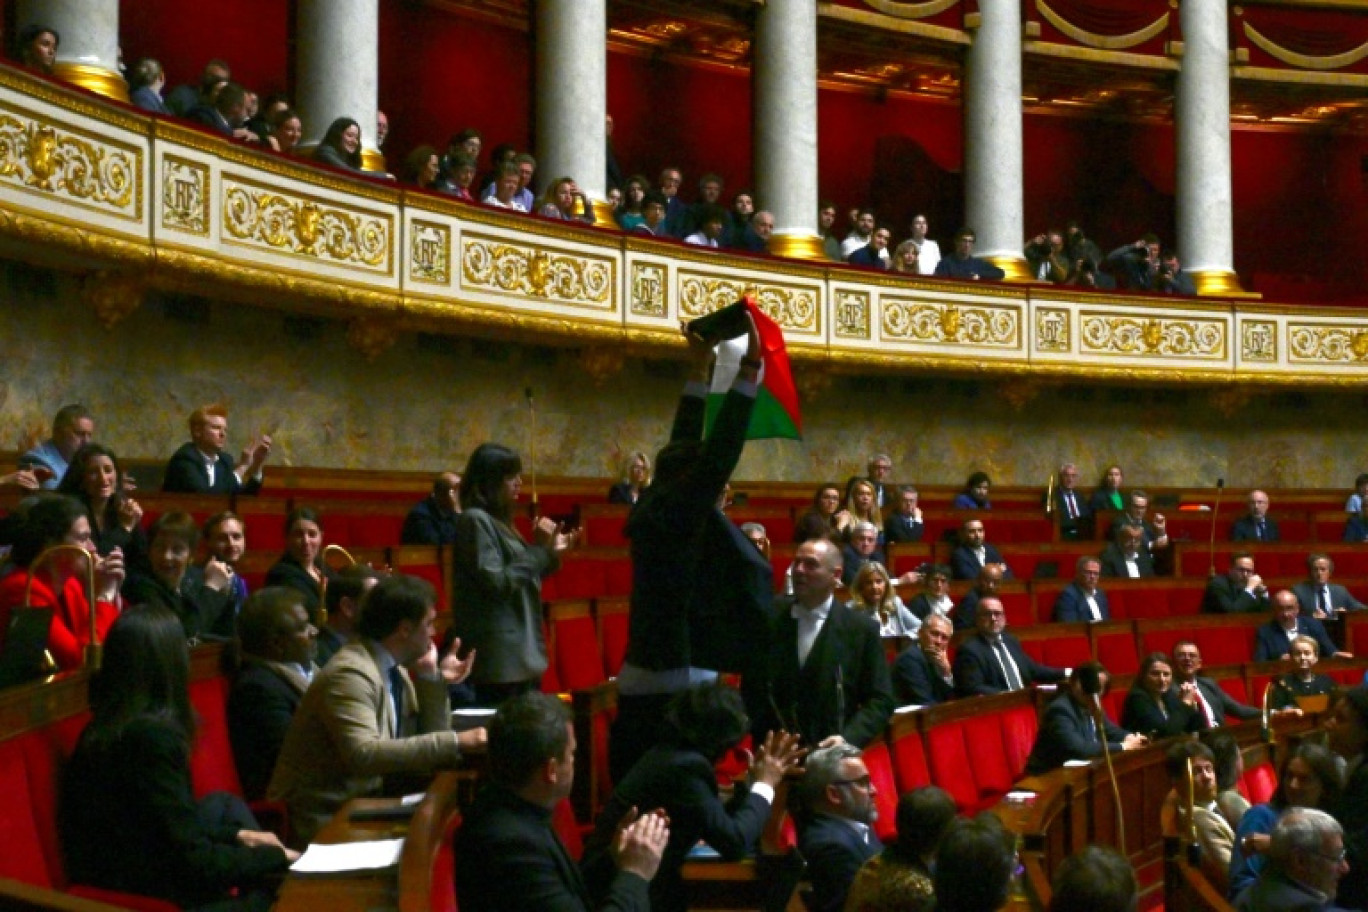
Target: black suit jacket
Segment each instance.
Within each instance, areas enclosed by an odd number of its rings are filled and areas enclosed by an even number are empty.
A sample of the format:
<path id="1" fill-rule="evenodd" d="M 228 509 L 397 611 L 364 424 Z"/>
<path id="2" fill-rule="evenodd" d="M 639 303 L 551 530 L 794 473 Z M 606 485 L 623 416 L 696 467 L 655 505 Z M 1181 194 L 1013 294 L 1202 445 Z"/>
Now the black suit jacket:
<path id="1" fill-rule="evenodd" d="M 597 818 L 593 834 L 587 839 L 582 866 L 590 891 L 596 895 L 606 891 L 617 871 L 610 855 L 618 823 L 631 808 L 663 808 L 670 821 L 670 835 L 658 873 L 650 884 L 651 912 L 683 912 L 687 907 L 688 892 L 680 872 L 690 850 L 702 839 L 726 860 L 737 861 L 753 851 L 770 814 L 770 803 L 741 786 L 727 805 L 719 797 L 716 773 L 712 764 L 702 754 L 662 744 L 644 754 L 618 786 Z"/>
<path id="2" fill-rule="evenodd" d="M 892 678 L 897 705 L 933 705 L 952 699 L 954 695 L 954 685 L 945 681 L 926 656 L 920 645 L 915 643 L 903 651 L 893 665 Z"/>
<path id="3" fill-rule="evenodd" d="M 189 567 L 182 579 L 179 589 L 174 591 L 157 577 L 145 572 L 132 575 L 122 587 L 124 598 L 130 604 L 155 604 L 170 610 L 180 619 L 187 638 L 207 638 L 225 640 L 233 637 L 235 626 L 231 589 L 219 592 L 204 585 L 202 567 Z"/>
<path id="4" fill-rule="evenodd" d="M 443 510 L 431 495 L 412 508 L 406 517 L 400 535 L 400 543 L 406 545 L 444 545 L 453 544 L 456 540 L 457 521 L 459 514 Z"/>
<path id="5" fill-rule="evenodd" d="M 992 648 L 980 633 L 964 640 L 957 649 L 953 664 L 953 670 L 957 693 L 962 696 L 990 695 L 1005 692 L 1009 689 L 1007 679 Z M 1002 640 L 1017 667 L 1024 687 L 1039 682 L 1058 682 L 1064 678 L 1064 670 L 1038 664 L 1025 653 L 1017 639 L 1008 632 L 1002 632 Z"/>
<path id="6" fill-rule="evenodd" d="M 983 566 L 972 549 L 962 544 L 956 546 L 951 556 L 951 563 L 953 579 L 976 579 Z M 1002 563 L 1005 568 L 1003 579 L 1013 579 L 1013 574 L 996 548 L 991 543 L 984 543 L 985 563 Z"/>
<path id="7" fill-rule="evenodd" d="M 1206 613 L 1246 613 L 1267 610 L 1269 606 L 1269 599 L 1266 591 L 1256 594 L 1252 594 L 1242 586 L 1238 586 L 1226 575 L 1219 575 L 1210 580 L 1205 591 L 1201 610 Z"/>
<path id="8" fill-rule="evenodd" d="M 774 606 L 768 654 L 768 683 L 762 694 L 753 682 L 747 689 L 748 703 L 752 713 L 754 742 L 759 744 L 767 732 L 778 727 L 801 734 L 805 744 L 815 745 L 830 735 L 840 734 L 850 743 L 861 748 L 884 729 L 895 705 L 877 621 L 857 614 L 836 600 L 801 669 L 797 660 L 797 622 L 791 615 L 791 599 L 779 599 Z"/>
<path id="9" fill-rule="evenodd" d="M 1368 759 L 1364 759 L 1349 776 L 1339 800 L 1329 810 L 1344 829 L 1343 839 L 1350 870 L 1339 882 L 1336 902 L 1343 907 L 1353 909 L 1368 909 Z"/>
<path id="10" fill-rule="evenodd" d="M 1081 490 L 1073 489 L 1076 517 L 1070 517 L 1063 488 L 1056 488 L 1053 497 L 1053 505 L 1055 520 L 1059 526 L 1061 537 L 1070 540 L 1091 537 L 1092 531 L 1093 511 L 1087 498 Z"/>
<path id="11" fill-rule="evenodd" d="M 884 525 L 884 533 L 885 541 L 889 543 L 914 542 L 919 542 L 923 540 L 925 529 L 924 522 L 911 522 L 901 514 L 895 513 L 888 516 Z"/>
<path id="12" fill-rule="evenodd" d="M 1113 542 L 1108 544 L 1101 555 L 1102 569 L 1102 575 L 1106 577 L 1128 578 L 1127 570 L 1123 554 L 1118 545 Z M 1142 548 L 1138 553 L 1137 562 L 1141 578 L 1151 577 L 1155 575 L 1153 559 L 1150 553 L 1147 549 Z"/>
<path id="13" fill-rule="evenodd" d="M 812 912 L 840 912 L 855 877 L 863 863 L 883 850 L 882 844 L 871 828 L 867 841 L 861 840 L 854 827 L 844 819 L 819 814 L 813 816 L 799 827 L 799 850 L 808 863 L 808 872 L 813 888 Z"/>
<path id="14" fill-rule="evenodd" d="M 665 670 L 692 666 L 744 673 L 753 671 L 752 657 L 763 654 L 772 594 L 772 567 L 717 508 L 717 501 L 741 455 L 755 399 L 734 390 L 727 394 L 710 434 L 686 469 L 674 479 L 658 479 L 643 492 L 626 523 L 633 569 L 627 662 L 648 670 Z M 685 394 L 678 404 L 670 443 L 698 442 L 703 434 L 705 403 L 703 397 Z"/>
<path id="15" fill-rule="evenodd" d="M 1083 621 L 1092 622 L 1094 618 L 1086 600 L 1086 595 L 1076 582 L 1068 585 L 1056 598 L 1053 608 L 1053 621 L 1058 622 L 1072 622 Z M 1101 615 L 1100 621 L 1110 621 L 1109 603 L 1104 592 L 1100 588 L 1095 590 L 1094 597 Z"/>
<path id="16" fill-rule="evenodd" d="M 1226 717 L 1233 716 L 1240 720 L 1259 718 L 1261 714 L 1260 709 L 1240 703 L 1232 697 L 1213 679 L 1197 675 L 1195 682 L 1200 692 L 1215 714 L 1217 726 L 1224 724 Z M 1180 683 L 1175 679 L 1175 687 Z"/>
<path id="17" fill-rule="evenodd" d="M 1280 659 L 1289 652 L 1290 642 L 1286 633 L 1276 620 L 1272 620 L 1256 630 L 1254 657 L 1256 662 Z M 1298 616 L 1296 622 L 1298 633 L 1312 638 L 1317 642 L 1320 658 L 1327 658 L 1338 650 L 1319 620 L 1310 617 Z"/>
<path id="18" fill-rule="evenodd" d="M 1281 540 L 1277 524 L 1271 517 L 1265 517 L 1265 534 L 1262 539 L 1258 538 L 1256 523 L 1248 514 L 1235 521 L 1232 527 L 1230 540 L 1234 542 L 1248 541 L 1253 542 L 1276 542 Z"/>
<path id="19" fill-rule="evenodd" d="M 280 560 L 269 569 L 264 582 L 264 586 L 284 586 L 295 589 L 304 595 L 304 605 L 312 616 L 321 606 L 321 588 L 306 568 L 288 554 L 284 554 Z M 322 568 L 324 577 L 330 580 L 334 574 L 326 565 Z"/>
<path id="20" fill-rule="evenodd" d="M 304 692 L 302 678 L 297 682 L 290 680 L 279 670 L 265 663 L 245 659 L 244 665 L 234 681 L 227 700 L 227 720 L 232 751 L 245 797 L 250 801 L 263 799 L 287 732 Z"/>
<path id="21" fill-rule="evenodd" d="M 492 783 L 485 786 L 462 823 L 455 840 L 455 879 L 457 903 L 462 912 L 588 912 L 596 909 L 602 912 L 649 912 L 648 883 L 637 875 L 617 872 L 603 897 L 592 898 L 580 871 L 553 830 L 550 811 L 527 802 L 506 789 Z"/>
<path id="22" fill-rule="evenodd" d="M 168 463 L 165 473 L 162 491 L 172 493 L 225 494 L 239 493 L 252 495 L 260 490 L 263 481 L 253 478 L 241 483 L 234 474 L 234 460 L 227 452 L 220 452 L 216 458 L 214 484 L 210 485 L 207 470 L 202 456 L 193 443 L 187 443 L 179 448 Z"/>
<path id="23" fill-rule="evenodd" d="M 1096 729 L 1095 712 L 1079 705 L 1067 691 L 1056 697 L 1044 712 L 1034 745 L 1026 763 L 1026 774 L 1038 775 L 1059 767 L 1069 760 L 1091 760 L 1102 755 L 1103 748 Z M 1122 741 L 1129 733 L 1106 718 L 1104 713 L 1103 720 L 1108 747 L 1113 751 L 1122 751 Z"/>
<path id="24" fill-rule="evenodd" d="M 1128 693 L 1123 706 L 1121 721 L 1125 729 L 1158 738 L 1167 737 L 1183 733 L 1200 732 L 1208 727 L 1205 716 L 1200 710 L 1188 706 L 1181 701 L 1172 687 L 1164 695 L 1166 715 L 1158 706 L 1148 692 L 1136 687 Z"/>

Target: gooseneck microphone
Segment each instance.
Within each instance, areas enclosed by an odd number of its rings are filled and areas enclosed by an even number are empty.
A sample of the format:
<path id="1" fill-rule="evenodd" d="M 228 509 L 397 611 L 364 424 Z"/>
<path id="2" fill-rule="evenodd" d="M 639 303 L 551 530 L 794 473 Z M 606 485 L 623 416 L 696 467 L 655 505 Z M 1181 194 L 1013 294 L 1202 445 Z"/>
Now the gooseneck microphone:
<path id="1" fill-rule="evenodd" d="M 1217 491 L 1211 520 L 1209 550 L 1209 576 L 1213 577 L 1217 574 L 1214 559 L 1214 548 L 1216 532 L 1217 519 L 1225 481 L 1222 477 L 1217 479 Z"/>
<path id="2" fill-rule="evenodd" d="M 1103 687 L 1102 674 L 1100 669 L 1092 665 L 1086 664 L 1072 671 L 1077 680 L 1080 690 L 1091 699 L 1096 729 L 1112 790 L 1117 818 L 1117 827 L 1116 832 L 1119 852 L 1126 856 L 1124 812 L 1118 780 L 1113 765 L 1106 727 L 1106 718 L 1101 702 Z"/>
<path id="3" fill-rule="evenodd" d="M 536 440 L 537 436 L 536 425 L 536 414 L 532 387 L 528 386 L 524 391 L 529 413 L 529 440 L 528 444 L 529 464 L 529 472 L 531 483 L 531 514 L 534 519 L 538 514 L 538 497 L 536 467 Z"/>

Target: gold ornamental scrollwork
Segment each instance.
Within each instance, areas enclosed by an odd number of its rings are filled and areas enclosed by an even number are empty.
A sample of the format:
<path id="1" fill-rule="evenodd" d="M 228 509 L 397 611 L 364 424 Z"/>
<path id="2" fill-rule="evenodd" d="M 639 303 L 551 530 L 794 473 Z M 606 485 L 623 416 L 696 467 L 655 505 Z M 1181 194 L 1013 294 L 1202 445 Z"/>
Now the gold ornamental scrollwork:
<path id="1" fill-rule="evenodd" d="M 784 329 L 809 334 L 820 333 L 818 298 L 818 289 L 769 283 L 758 285 L 748 281 L 683 273 L 680 278 L 680 313 L 683 318 L 690 319 L 702 316 L 734 303 L 747 293 L 753 294 L 759 308 Z"/>
<path id="2" fill-rule="evenodd" d="M 275 251 L 300 255 L 342 264 L 381 267 L 389 255 L 391 231 L 388 219 L 369 215 L 359 215 L 310 200 L 291 198 L 273 191 L 234 185 L 227 188 L 224 195 L 223 228 L 233 238 L 246 242 L 263 244 Z"/>
<path id="3" fill-rule="evenodd" d="M 1288 348 L 1290 358 L 1295 361 L 1330 363 L 1353 363 L 1368 360 L 1368 331 L 1348 326 L 1334 325 L 1292 324 L 1288 326 Z"/>
<path id="4" fill-rule="evenodd" d="M 415 220 L 411 223 L 410 274 L 415 282 L 439 285 L 449 285 L 451 281 L 451 249 L 450 228 L 444 224 Z"/>
<path id="5" fill-rule="evenodd" d="M 667 312 L 666 297 L 666 268 L 663 264 L 634 262 L 632 268 L 629 301 L 630 312 L 636 315 L 652 317 L 665 317 Z"/>
<path id="6" fill-rule="evenodd" d="M 372 362 L 395 344 L 399 335 L 399 324 L 394 318 L 361 316 L 352 320 L 348 326 L 347 339 L 349 345 L 361 354 L 367 362 Z"/>
<path id="7" fill-rule="evenodd" d="M 1019 312 L 1013 308 L 1002 308 L 974 305 L 947 304 L 893 299 L 884 299 L 881 330 L 886 337 L 918 342 L 963 344 L 1004 348 L 1016 348 L 1020 337 Z"/>
<path id="8" fill-rule="evenodd" d="M 1277 325 L 1272 321 L 1248 320 L 1241 324 L 1241 360 L 1248 362 L 1277 362 Z"/>
<path id="9" fill-rule="evenodd" d="M 833 318 L 834 333 L 837 337 L 864 340 L 870 339 L 871 333 L 870 311 L 871 307 L 870 293 L 841 290 L 835 293 L 835 304 Z"/>
<path id="10" fill-rule="evenodd" d="M 1225 357 L 1225 323 L 1215 320 L 1120 317 L 1097 315 L 1084 315 L 1081 322 L 1082 351 L 1095 353 L 1211 359 Z"/>
<path id="11" fill-rule="evenodd" d="M 162 194 L 162 222 L 165 227 L 205 236 L 209 233 L 210 220 L 209 199 L 209 169 L 205 165 L 175 156 L 167 155 L 163 159 Z"/>
<path id="12" fill-rule="evenodd" d="M 498 292 L 527 295 L 569 304 L 594 305 L 610 304 L 614 275 L 614 264 L 611 260 L 549 251 L 493 239 L 483 239 L 467 235 L 462 238 L 462 277 L 465 285 Z"/>
<path id="13" fill-rule="evenodd" d="M 1070 351 L 1071 342 L 1070 333 L 1070 314 L 1068 310 L 1052 308 L 1040 308 L 1036 314 L 1036 349 L 1041 352 L 1058 353 L 1066 353 Z"/>
<path id="14" fill-rule="evenodd" d="M 82 297 L 95 311 L 97 318 L 106 330 L 111 330 L 134 312 L 141 306 L 146 288 L 144 280 L 139 276 L 125 272 L 109 271 L 100 271 L 86 275 L 82 287 Z"/>
<path id="15" fill-rule="evenodd" d="M 136 149 L 124 149 L 100 145 L 54 127 L 33 121 L 26 122 L 4 113 L 0 118 L 0 177 L 37 191 L 57 195 L 137 218 L 141 213 L 141 152 Z"/>

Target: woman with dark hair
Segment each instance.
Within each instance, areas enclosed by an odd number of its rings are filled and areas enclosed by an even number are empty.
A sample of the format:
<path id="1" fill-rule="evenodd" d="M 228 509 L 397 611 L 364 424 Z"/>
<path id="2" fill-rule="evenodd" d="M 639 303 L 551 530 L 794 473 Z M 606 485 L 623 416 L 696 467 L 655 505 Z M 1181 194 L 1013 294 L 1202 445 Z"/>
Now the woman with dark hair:
<path id="1" fill-rule="evenodd" d="M 60 43 L 60 36 L 56 30 L 41 24 L 29 24 L 20 31 L 16 43 L 16 56 L 23 67 L 48 76 L 53 74 L 56 53 Z"/>
<path id="2" fill-rule="evenodd" d="M 1236 851 L 1232 852 L 1229 871 L 1229 896 L 1233 898 L 1257 879 L 1266 866 L 1270 836 L 1279 816 L 1288 808 L 1303 807 L 1328 811 L 1338 803 L 1342 789 L 1342 779 L 1335 755 L 1325 746 L 1303 740 L 1287 754 L 1278 776 L 1278 785 L 1268 802 L 1252 806 L 1243 816 L 1236 830 Z"/>
<path id="3" fill-rule="evenodd" d="M 1207 727 L 1207 721 L 1198 704 L 1197 690 L 1190 688 L 1177 692 L 1172 686 L 1172 669 L 1167 653 L 1155 652 L 1145 657 L 1126 698 L 1122 712 L 1121 727 L 1129 731 L 1145 734 L 1153 740 L 1179 734 L 1199 732 Z"/>
<path id="4" fill-rule="evenodd" d="M 347 170 L 362 171 L 362 131 L 357 121 L 346 117 L 340 117 L 333 121 L 313 153 L 313 160 Z"/>
<path id="5" fill-rule="evenodd" d="M 1121 467 L 1117 465 L 1112 465 L 1107 468 L 1100 481 L 1099 485 L 1093 492 L 1090 499 L 1090 508 L 1093 512 L 1106 511 L 1120 511 L 1125 509 L 1125 500 L 1122 492 L 1123 476 Z"/>
<path id="6" fill-rule="evenodd" d="M 192 559 L 199 540 L 199 529 L 192 516 L 185 512 L 173 511 L 161 515 L 150 528 L 149 571 L 135 572 L 124 586 L 124 594 L 129 603 L 139 605 L 154 604 L 171 611 L 181 620 L 187 639 L 213 638 L 227 640 L 233 636 L 235 615 L 232 609 L 230 578 L 222 564 L 212 560 L 204 568 L 192 566 Z"/>
<path id="7" fill-rule="evenodd" d="M 322 559 L 323 531 L 318 514 L 310 507 L 297 507 L 288 514 L 285 522 L 286 550 L 278 562 L 269 569 L 264 586 L 286 586 L 296 589 L 305 595 L 305 606 L 313 617 L 322 605 L 322 592 L 325 582 L 334 576 Z"/>
<path id="8" fill-rule="evenodd" d="M 597 818 L 594 831 L 586 841 L 584 867 L 591 894 L 598 896 L 597 885 L 606 886 L 616 871 L 611 856 L 619 824 L 633 808 L 649 812 L 659 809 L 670 821 L 670 835 L 658 871 L 650 886 L 651 912 L 684 912 L 689 897 L 680 872 L 687 855 L 702 839 L 725 860 L 738 860 L 752 851 L 768 819 L 776 785 L 803 754 L 794 735 L 772 731 L 749 764 L 748 788 L 738 788 L 729 805 L 720 799 L 714 765 L 749 732 L 749 721 L 739 692 L 719 683 L 685 689 L 670 701 L 660 726 L 660 741 L 640 758 L 618 785 Z"/>
<path id="9" fill-rule="evenodd" d="M 303 129 L 301 117 L 294 109 L 286 108 L 270 115 L 269 120 L 271 127 L 270 135 L 268 141 L 276 151 L 286 155 L 294 155 L 302 136 Z"/>
<path id="10" fill-rule="evenodd" d="M 990 510 L 989 492 L 991 485 L 990 477 L 982 471 L 976 471 L 970 475 L 962 492 L 957 494 L 952 504 L 952 509 L 963 510 Z"/>
<path id="11" fill-rule="evenodd" d="M 633 175 L 626 180 L 623 192 L 623 201 L 616 213 L 616 219 L 622 230 L 630 232 L 645 223 L 643 209 L 647 193 L 650 192 L 650 182 L 642 175 Z"/>
<path id="12" fill-rule="evenodd" d="M 476 200 L 471 190 L 476 174 L 476 164 L 473 158 L 463 153 L 459 153 L 449 157 L 446 166 L 446 173 L 438 182 L 437 187 L 439 191 L 468 202 L 475 202 Z"/>
<path id="13" fill-rule="evenodd" d="M 45 494 L 29 508 L 20 525 L 11 558 L 18 567 L 0 582 L 0 643 L 8 629 L 12 611 L 25 605 L 25 591 L 31 585 L 29 607 L 54 609 L 47 646 L 61 670 L 72 670 L 81 667 L 84 647 L 90 643 L 90 607 L 85 590 L 86 568 L 82 560 L 66 553 L 31 571 L 31 566 L 42 552 L 58 545 L 73 545 L 89 552 L 95 559 L 96 634 L 102 639 L 120 613 L 119 592 L 125 573 L 124 555 L 117 549 L 102 559 L 95 554 L 87 511 L 81 503 L 68 496 Z"/>
<path id="14" fill-rule="evenodd" d="M 865 862 L 856 875 L 846 899 L 845 909 L 855 912 L 892 912 L 910 909 L 929 909 L 934 907 L 932 872 L 940 840 L 958 813 L 953 797 L 939 787 L 929 785 L 907 792 L 900 797 L 896 813 L 897 839 L 877 855 Z"/>
<path id="15" fill-rule="evenodd" d="M 537 517 L 533 527 L 533 542 L 529 545 L 513 525 L 513 510 L 521 489 L 521 460 L 516 452 L 499 444 L 484 443 L 473 452 L 461 477 L 460 500 L 462 511 L 458 518 L 453 563 L 454 577 L 453 632 L 480 656 L 470 680 L 479 704 L 492 706 L 537 686 L 548 664 L 542 626 L 541 579 L 559 568 L 561 554 L 578 542 L 578 532 L 568 532 L 548 517 Z"/>
<path id="16" fill-rule="evenodd" d="M 595 217 L 592 204 L 585 193 L 579 189 L 574 180 L 568 176 L 558 178 L 549 184 L 537 206 L 537 214 L 550 218 L 567 221 L 579 221 L 588 224 L 595 224 Z M 577 204 L 580 211 L 576 214 Z"/>
<path id="17" fill-rule="evenodd" d="M 131 608 L 114 624 L 106 641 L 102 667 L 90 684 L 91 720 L 83 731 L 65 771 L 58 821 L 68 874 L 74 883 L 163 899 L 188 909 L 267 910 L 272 901 L 269 879 L 284 872 L 299 854 L 285 848 L 274 834 L 261 831 L 240 799 L 226 793 L 212 793 L 197 803 L 191 790 L 190 755 L 196 726 L 188 692 L 189 658 L 181 624 L 173 614 L 157 606 Z"/>
<path id="18" fill-rule="evenodd" d="M 795 543 L 800 544 L 817 536 L 813 533 L 825 526 L 825 535 L 829 536 L 839 532 L 835 519 L 841 509 L 842 495 L 841 487 L 833 483 L 821 485 L 814 494 L 812 506 L 795 522 Z"/>
<path id="19" fill-rule="evenodd" d="M 86 507 L 97 552 L 105 556 L 116 548 L 121 549 L 129 567 L 139 566 L 146 555 L 147 539 L 140 525 L 143 511 L 139 504 L 125 494 L 125 478 L 114 451 L 94 442 L 81 447 L 74 456 L 58 487 L 58 492 L 74 497 Z"/>
<path id="20" fill-rule="evenodd" d="M 435 148 L 429 145 L 421 145 L 413 150 L 406 158 L 404 171 L 406 180 L 420 189 L 432 191 L 439 190 L 440 163 L 438 154 Z"/>

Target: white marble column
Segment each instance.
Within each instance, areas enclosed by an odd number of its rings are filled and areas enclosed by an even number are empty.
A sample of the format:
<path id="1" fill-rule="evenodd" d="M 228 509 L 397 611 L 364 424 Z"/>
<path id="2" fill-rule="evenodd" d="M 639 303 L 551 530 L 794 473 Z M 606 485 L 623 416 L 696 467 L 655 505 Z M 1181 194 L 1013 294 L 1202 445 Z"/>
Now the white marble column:
<path id="1" fill-rule="evenodd" d="M 1029 278 L 1023 255 L 1024 223 L 1022 101 L 1022 36 L 1020 0 L 980 0 L 980 20 L 967 55 L 964 78 L 965 194 L 966 225 L 976 232 L 975 253 L 1004 269 L 1009 278 Z"/>
<path id="2" fill-rule="evenodd" d="M 606 202 L 606 57 L 607 49 L 606 0 L 536 0 L 536 92 L 535 113 L 537 170 L 534 183 L 538 192 L 559 177 L 571 177 L 592 202 L 600 224 L 611 224 L 611 209 Z"/>
<path id="3" fill-rule="evenodd" d="M 756 8 L 755 48 L 753 58 L 753 128 L 755 185 L 758 206 L 774 213 L 775 229 L 768 248 L 778 255 L 823 260 L 825 251 L 818 230 L 817 0 L 770 0 Z"/>
<path id="4" fill-rule="evenodd" d="M 1183 49 L 1175 100 L 1177 252 L 1201 294 L 1221 294 L 1240 291 L 1233 269 L 1233 202 L 1231 173 L 1229 59 L 1227 4 L 1222 0 L 1189 0 L 1180 4 Z"/>
<path id="5" fill-rule="evenodd" d="M 296 104 L 304 124 L 303 145 L 315 147 L 335 119 L 347 116 L 361 125 L 363 167 L 370 171 L 385 171 L 384 158 L 375 145 L 378 103 L 378 0 L 298 0 L 297 33 L 298 50 Z"/>
<path id="6" fill-rule="evenodd" d="M 119 44 L 119 0 L 20 0 L 16 12 L 16 34 L 28 25 L 41 25 L 53 29 L 60 37 L 53 76 L 106 96 L 128 101 L 127 85 L 118 70 Z"/>

